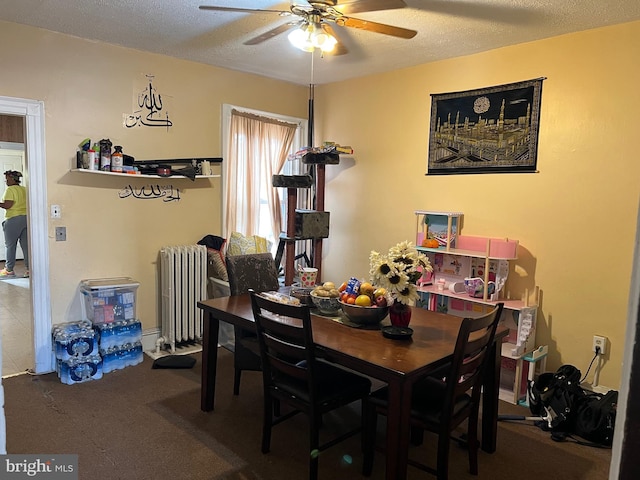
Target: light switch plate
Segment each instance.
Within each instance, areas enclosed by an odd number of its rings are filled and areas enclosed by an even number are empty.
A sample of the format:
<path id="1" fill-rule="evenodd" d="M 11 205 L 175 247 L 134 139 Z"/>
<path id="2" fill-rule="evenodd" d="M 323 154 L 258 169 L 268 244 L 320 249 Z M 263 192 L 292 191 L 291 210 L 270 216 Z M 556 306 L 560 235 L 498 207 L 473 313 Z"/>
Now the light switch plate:
<path id="1" fill-rule="evenodd" d="M 61 209 L 59 205 L 51 205 L 51 213 L 50 211 L 51 218 L 61 218 Z"/>

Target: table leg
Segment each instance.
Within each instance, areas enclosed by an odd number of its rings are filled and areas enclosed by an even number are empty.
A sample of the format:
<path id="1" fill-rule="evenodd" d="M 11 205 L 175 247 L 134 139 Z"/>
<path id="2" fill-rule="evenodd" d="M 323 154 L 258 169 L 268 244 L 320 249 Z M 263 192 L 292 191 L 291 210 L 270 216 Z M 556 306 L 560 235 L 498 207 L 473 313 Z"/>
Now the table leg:
<path id="1" fill-rule="evenodd" d="M 499 341 L 493 343 L 487 359 L 485 378 L 483 387 L 482 414 L 482 442 L 481 446 L 482 450 L 491 453 L 496 452 L 497 438 L 497 428 L 500 378 L 501 358 L 501 346 Z"/>
<path id="2" fill-rule="evenodd" d="M 215 389 L 217 365 L 217 357 L 219 330 L 219 320 L 214 317 L 211 313 L 208 313 L 203 322 L 202 357 L 201 392 L 201 410 L 206 412 L 214 410 Z"/>
<path id="3" fill-rule="evenodd" d="M 390 382 L 388 386 L 388 400 L 387 419 L 386 442 L 386 480 L 401 480 L 406 478 L 409 442 L 410 424 L 410 411 L 411 387 L 402 382 Z"/>

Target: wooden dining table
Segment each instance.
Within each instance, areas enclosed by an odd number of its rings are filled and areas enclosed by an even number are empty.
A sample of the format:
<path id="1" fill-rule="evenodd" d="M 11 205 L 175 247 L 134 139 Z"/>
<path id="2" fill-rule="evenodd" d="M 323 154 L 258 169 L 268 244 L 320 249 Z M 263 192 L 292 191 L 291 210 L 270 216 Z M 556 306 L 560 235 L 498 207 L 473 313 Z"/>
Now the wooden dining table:
<path id="1" fill-rule="evenodd" d="M 383 336 L 380 329 L 354 328 L 334 318 L 312 314 L 313 338 L 320 356 L 328 360 L 388 384 L 389 391 L 386 436 L 386 478 L 390 480 L 406 479 L 410 431 L 410 411 L 412 387 L 416 381 L 451 360 L 462 318 L 413 306 L 410 326 L 413 330 L 412 338 L 403 340 L 390 339 Z M 249 294 L 204 300 L 197 304 L 204 311 L 201 390 L 201 410 L 208 412 L 214 409 L 219 323 L 221 321 L 247 329 L 255 329 Z M 481 446 L 484 451 L 494 453 L 496 446 L 500 368 L 500 344 L 508 332 L 506 327 L 499 326 L 484 376 L 482 408 L 482 433 Z M 382 321 L 382 326 L 389 323 L 387 319 Z"/>

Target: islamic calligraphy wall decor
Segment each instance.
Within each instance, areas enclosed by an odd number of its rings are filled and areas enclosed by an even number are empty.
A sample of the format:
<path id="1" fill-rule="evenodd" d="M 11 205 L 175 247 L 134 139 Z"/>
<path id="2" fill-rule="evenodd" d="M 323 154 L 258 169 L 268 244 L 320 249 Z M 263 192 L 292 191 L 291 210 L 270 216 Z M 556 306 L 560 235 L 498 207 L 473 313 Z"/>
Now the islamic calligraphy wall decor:
<path id="1" fill-rule="evenodd" d="M 543 78 L 467 91 L 432 95 L 428 165 L 427 175 L 465 174 L 476 173 L 536 173 L 537 151 L 542 83 Z"/>
<path id="2" fill-rule="evenodd" d="M 137 188 L 135 188 L 129 184 L 122 189 L 118 194 L 119 197 L 124 199 L 130 197 L 138 199 L 161 199 L 165 202 L 178 201 L 180 200 L 180 190 L 170 185 L 163 186 L 159 185 L 147 185 Z"/>
<path id="3" fill-rule="evenodd" d="M 123 115 L 124 128 L 145 127 L 163 127 L 168 130 L 173 124 L 169 117 L 169 104 L 171 97 L 165 95 L 163 96 L 153 84 L 154 76 L 148 74 L 143 77 L 145 77 L 144 84 L 134 87 L 134 108 L 133 113 Z"/>

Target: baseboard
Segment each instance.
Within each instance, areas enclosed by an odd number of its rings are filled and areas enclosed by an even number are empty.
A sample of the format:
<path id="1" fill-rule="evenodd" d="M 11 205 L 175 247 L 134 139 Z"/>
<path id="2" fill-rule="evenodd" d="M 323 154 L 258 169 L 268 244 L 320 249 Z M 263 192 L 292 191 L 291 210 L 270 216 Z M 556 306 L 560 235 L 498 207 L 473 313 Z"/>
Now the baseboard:
<path id="1" fill-rule="evenodd" d="M 599 385 L 593 386 L 591 383 L 587 382 L 583 382 L 579 385 L 586 390 L 588 390 L 597 393 L 605 394 L 611 390 L 615 390 L 613 389 L 605 386 Z"/>
<path id="2" fill-rule="evenodd" d="M 157 342 L 161 335 L 161 331 L 159 327 L 155 327 L 155 328 L 144 330 L 142 336 L 142 342 L 143 350 L 150 358 L 155 359 L 170 355 L 186 355 L 201 352 L 203 347 L 199 344 L 176 347 L 176 351 L 173 353 L 167 350 L 162 349 L 158 351 Z"/>
<path id="3" fill-rule="evenodd" d="M 142 335 L 142 343 L 143 351 L 154 350 L 156 349 L 156 342 L 160 336 L 161 332 L 159 327 L 155 327 L 155 328 L 143 330 Z"/>

